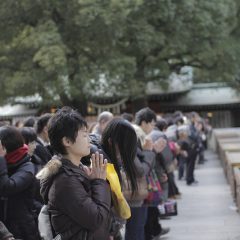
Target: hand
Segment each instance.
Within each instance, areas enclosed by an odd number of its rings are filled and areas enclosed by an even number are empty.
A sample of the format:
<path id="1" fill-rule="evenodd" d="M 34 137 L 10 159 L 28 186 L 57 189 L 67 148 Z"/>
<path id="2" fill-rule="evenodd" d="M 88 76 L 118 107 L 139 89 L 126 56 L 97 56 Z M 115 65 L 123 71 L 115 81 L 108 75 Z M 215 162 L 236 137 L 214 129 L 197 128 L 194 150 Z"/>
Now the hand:
<path id="1" fill-rule="evenodd" d="M 90 176 L 92 171 L 91 172 L 91 168 L 87 166 L 84 166 L 83 164 L 83 169 L 86 174 L 86 175 Z"/>
<path id="2" fill-rule="evenodd" d="M 168 179 L 167 174 L 163 173 L 161 176 L 161 182 L 167 182 Z"/>
<path id="3" fill-rule="evenodd" d="M 90 176 L 91 179 L 101 179 L 106 180 L 106 177 L 107 159 L 103 159 L 103 154 L 99 154 L 97 151 L 94 155 L 93 153 L 91 158 L 92 162 L 92 166 Z"/>
<path id="4" fill-rule="evenodd" d="M 0 142 L 0 157 L 4 157 L 6 154 L 6 149 L 2 146 L 1 139 Z"/>
<path id="5" fill-rule="evenodd" d="M 153 149 L 153 143 L 151 139 L 146 137 L 145 140 L 145 142 L 143 146 L 142 145 L 143 150 L 148 150 L 152 151 Z"/>
<path id="6" fill-rule="evenodd" d="M 154 149 L 156 153 L 161 153 L 166 146 L 167 145 L 167 141 L 165 139 L 161 138 L 158 139 L 158 140 L 154 142 L 153 146 L 153 150 Z"/>
<path id="7" fill-rule="evenodd" d="M 188 155 L 187 151 L 183 150 L 181 150 L 180 154 L 184 157 L 188 157 Z"/>
<path id="8" fill-rule="evenodd" d="M 176 155 L 180 154 L 181 148 L 179 144 L 178 143 L 174 143 L 175 147 L 175 153 Z"/>

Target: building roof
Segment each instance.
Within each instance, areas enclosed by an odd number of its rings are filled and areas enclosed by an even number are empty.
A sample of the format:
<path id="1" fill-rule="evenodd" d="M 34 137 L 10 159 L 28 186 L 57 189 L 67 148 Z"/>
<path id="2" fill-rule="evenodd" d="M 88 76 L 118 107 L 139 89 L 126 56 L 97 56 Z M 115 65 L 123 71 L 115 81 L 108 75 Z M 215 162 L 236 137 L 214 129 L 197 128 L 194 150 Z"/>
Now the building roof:
<path id="1" fill-rule="evenodd" d="M 0 118 L 2 119 L 7 118 L 18 117 L 31 116 L 36 114 L 37 113 L 37 109 L 31 109 L 27 106 L 22 104 L 11 105 L 10 104 L 0 107 Z"/>
<path id="2" fill-rule="evenodd" d="M 177 106 L 183 106 L 212 105 L 233 104 L 240 103 L 240 93 L 238 92 L 233 88 L 223 84 L 213 83 L 211 84 L 194 84 L 191 90 L 184 94 L 179 97 L 176 103 Z"/>

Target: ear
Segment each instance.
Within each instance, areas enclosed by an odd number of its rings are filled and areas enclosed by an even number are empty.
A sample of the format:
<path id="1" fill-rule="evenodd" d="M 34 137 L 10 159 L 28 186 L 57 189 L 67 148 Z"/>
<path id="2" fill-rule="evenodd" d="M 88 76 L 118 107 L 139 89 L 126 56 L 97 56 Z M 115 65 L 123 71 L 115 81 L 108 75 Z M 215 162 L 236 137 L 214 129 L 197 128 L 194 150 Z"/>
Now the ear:
<path id="1" fill-rule="evenodd" d="M 63 145 L 66 147 L 70 146 L 71 142 L 67 137 L 63 137 L 62 140 Z"/>

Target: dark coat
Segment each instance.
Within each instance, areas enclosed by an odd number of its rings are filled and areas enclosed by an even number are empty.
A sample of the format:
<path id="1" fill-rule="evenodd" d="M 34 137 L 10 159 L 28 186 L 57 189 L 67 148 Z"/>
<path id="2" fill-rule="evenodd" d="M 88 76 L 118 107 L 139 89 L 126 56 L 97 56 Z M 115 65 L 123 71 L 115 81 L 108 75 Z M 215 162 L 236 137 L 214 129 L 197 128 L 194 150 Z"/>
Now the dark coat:
<path id="1" fill-rule="evenodd" d="M 36 213 L 38 216 L 43 205 L 43 200 L 40 194 L 40 181 L 36 179 L 35 183 L 35 187 L 34 202 L 34 208 L 36 211 Z M 34 153 L 31 157 L 31 161 L 34 165 L 35 169 L 35 176 L 42 168 L 41 159 L 35 154 Z"/>
<path id="2" fill-rule="evenodd" d="M 3 158 L 0 159 L 0 193 L 1 197 L 6 197 L 7 201 L 1 201 L 0 204 L 2 209 L 5 209 L 5 213 L 1 215 L 1 220 L 3 220 L 10 232 L 12 232 L 15 238 L 20 238 L 26 240 L 35 240 L 39 239 L 38 231 L 37 226 L 35 222 L 35 217 L 33 210 L 33 204 L 34 184 L 35 180 L 34 171 L 34 165 L 30 162 L 30 158 L 27 154 L 23 159 L 16 164 L 7 167 L 5 159 Z"/>
<path id="3" fill-rule="evenodd" d="M 41 163 L 39 163 L 43 166 L 51 159 L 53 154 L 52 153 L 50 150 L 50 147 L 44 146 L 42 142 L 38 139 L 36 141 L 37 145 L 36 143 L 36 148 L 34 152 L 34 153 L 39 159 L 40 157 Z"/>
<path id="4" fill-rule="evenodd" d="M 107 240 L 109 235 L 110 208 L 111 202 L 110 189 L 108 183 L 101 179 L 90 180 L 85 174 L 82 168 L 76 166 L 66 159 L 61 159 L 61 161 L 57 160 L 51 160 L 41 172 L 47 172 L 46 176 L 40 172 L 41 186 L 41 193 L 45 203 L 48 204 L 52 224 L 56 234 L 60 234 L 63 240 L 82 240 L 84 235 L 87 234 L 87 240 Z M 55 166 L 55 170 L 52 170 L 52 165 Z M 61 164 L 56 169 L 57 164 Z"/>

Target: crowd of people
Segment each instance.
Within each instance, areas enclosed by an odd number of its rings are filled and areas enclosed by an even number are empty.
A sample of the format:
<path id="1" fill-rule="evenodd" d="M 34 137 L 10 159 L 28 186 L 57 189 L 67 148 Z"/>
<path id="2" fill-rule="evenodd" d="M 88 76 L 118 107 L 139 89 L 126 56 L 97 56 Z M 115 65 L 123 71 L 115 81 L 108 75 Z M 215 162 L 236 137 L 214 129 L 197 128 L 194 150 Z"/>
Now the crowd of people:
<path id="1" fill-rule="evenodd" d="M 179 180 L 184 181 L 190 186 L 199 184 L 194 174 L 195 164 L 203 164 L 206 160 L 204 154 L 207 144 L 207 136 L 211 131 L 211 127 L 195 112 L 184 114 L 179 111 L 172 114 L 159 116 L 149 108 L 143 108 L 135 114 L 124 113 L 118 117 L 109 112 L 103 112 L 97 117 L 96 122 L 88 122 L 76 111 L 68 107 L 64 107 L 53 114 L 47 113 L 37 118 L 33 117 L 27 119 L 19 126 L 13 126 L 5 122 L 0 122 L 0 240 L 20 239 L 25 240 L 48 240 L 52 239 L 73 240 L 146 240 L 158 239 L 169 232 L 170 228 L 162 226 L 161 219 L 167 217 L 167 212 L 163 212 L 164 204 L 170 202 L 176 205 L 176 199 L 181 198 L 181 193 L 175 178 L 176 173 Z"/>

